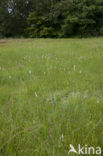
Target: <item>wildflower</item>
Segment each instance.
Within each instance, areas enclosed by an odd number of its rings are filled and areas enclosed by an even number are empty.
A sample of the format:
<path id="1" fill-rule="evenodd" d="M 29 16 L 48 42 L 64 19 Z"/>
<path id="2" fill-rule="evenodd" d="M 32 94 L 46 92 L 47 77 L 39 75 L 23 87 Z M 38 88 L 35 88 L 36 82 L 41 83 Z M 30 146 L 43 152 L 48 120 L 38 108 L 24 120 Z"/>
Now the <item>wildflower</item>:
<path id="1" fill-rule="evenodd" d="M 10 74 L 9 79 L 11 79 L 11 75 Z"/>
<path id="2" fill-rule="evenodd" d="M 81 74 L 82 72 L 80 69 L 79 73 Z"/>
<path id="3" fill-rule="evenodd" d="M 60 136 L 60 140 L 63 140 L 64 139 L 64 135 L 63 134 Z"/>
<path id="4" fill-rule="evenodd" d="M 76 69 L 76 65 L 74 65 L 74 72 Z"/>
<path id="5" fill-rule="evenodd" d="M 32 72 L 33 71 L 29 70 L 29 74 L 32 74 Z"/>
<path id="6" fill-rule="evenodd" d="M 36 98 L 38 96 L 36 92 L 35 93 Z"/>
<path id="7" fill-rule="evenodd" d="M 98 98 L 97 100 L 97 104 L 101 103 L 100 102 Z"/>

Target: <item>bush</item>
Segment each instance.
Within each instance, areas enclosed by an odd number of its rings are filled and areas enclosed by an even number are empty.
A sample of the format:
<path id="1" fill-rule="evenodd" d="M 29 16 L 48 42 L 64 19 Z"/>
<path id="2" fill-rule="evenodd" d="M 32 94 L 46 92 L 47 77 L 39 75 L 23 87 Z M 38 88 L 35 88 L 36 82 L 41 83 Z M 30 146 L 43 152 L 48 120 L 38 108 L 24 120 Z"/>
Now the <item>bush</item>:
<path id="1" fill-rule="evenodd" d="M 44 27 L 40 32 L 40 37 L 46 38 L 51 37 L 55 37 L 56 35 L 56 34 L 55 30 L 51 27 Z"/>

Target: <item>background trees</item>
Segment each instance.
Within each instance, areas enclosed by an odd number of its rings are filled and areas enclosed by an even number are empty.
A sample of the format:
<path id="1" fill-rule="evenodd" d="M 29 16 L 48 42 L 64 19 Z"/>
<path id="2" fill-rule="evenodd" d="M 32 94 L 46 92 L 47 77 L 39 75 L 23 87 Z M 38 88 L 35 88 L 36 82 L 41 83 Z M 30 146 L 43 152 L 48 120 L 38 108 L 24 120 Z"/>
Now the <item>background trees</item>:
<path id="1" fill-rule="evenodd" d="M 103 0 L 4 0 L 0 2 L 0 36 L 9 37 L 17 37 L 21 36 L 32 37 L 68 37 L 77 36 L 81 37 L 88 36 L 94 36 L 103 35 Z"/>
<path id="2" fill-rule="evenodd" d="M 102 25 L 103 15 L 102 10 L 99 4 L 100 3 L 98 3 L 94 0 L 95 1 L 91 0 L 75 0 L 72 4 L 67 12 L 64 22 L 63 28 L 64 36 L 66 37 L 74 35 L 83 36 L 95 36 L 99 35 L 99 30 Z"/>

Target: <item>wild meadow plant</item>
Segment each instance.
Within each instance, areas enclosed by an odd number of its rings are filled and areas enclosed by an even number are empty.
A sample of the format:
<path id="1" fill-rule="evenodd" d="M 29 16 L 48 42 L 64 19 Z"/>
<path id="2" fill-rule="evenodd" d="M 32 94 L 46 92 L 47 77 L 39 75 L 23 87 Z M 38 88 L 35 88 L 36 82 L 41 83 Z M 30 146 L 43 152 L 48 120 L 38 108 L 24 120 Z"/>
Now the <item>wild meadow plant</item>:
<path id="1" fill-rule="evenodd" d="M 6 40 L 6 43 L 0 44 L 0 156 L 68 156 L 69 146 L 72 144 L 76 148 L 79 144 L 82 146 L 92 146 L 95 148 L 99 146 L 103 149 L 103 38 L 93 38 L 88 39 L 30 39 L 29 41 L 25 39 L 13 39 Z M 78 155 L 74 153 L 70 153 L 70 156 Z"/>

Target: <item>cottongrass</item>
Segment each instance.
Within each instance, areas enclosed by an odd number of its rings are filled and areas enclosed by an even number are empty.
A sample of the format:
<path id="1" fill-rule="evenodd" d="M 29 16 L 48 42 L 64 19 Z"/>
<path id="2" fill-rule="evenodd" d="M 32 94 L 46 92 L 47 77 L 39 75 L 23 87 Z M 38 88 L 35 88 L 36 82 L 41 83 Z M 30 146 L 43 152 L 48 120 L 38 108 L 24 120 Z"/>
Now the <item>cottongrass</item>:
<path id="1" fill-rule="evenodd" d="M 96 147 L 99 146 L 103 148 L 103 126 L 102 121 L 103 111 L 103 90 L 102 86 L 103 82 L 103 44 L 103 38 L 97 38 L 93 39 L 88 39 L 51 39 L 33 39 L 29 42 L 23 43 L 23 46 L 15 40 L 5 47 L 0 47 L 0 67 L 3 67 L 0 71 L 0 156 L 17 155 L 23 156 L 27 155 L 42 156 L 64 156 L 68 155 L 68 149 L 70 144 L 74 144 L 75 148 L 78 144 L 85 144 Z M 19 61 L 22 66 L 22 70 L 18 70 L 18 65 Z M 98 55 L 95 47 L 99 48 Z M 92 48 L 93 54 L 90 53 Z M 51 58 L 47 58 L 50 54 Z M 80 61 L 78 58 L 82 56 Z M 59 60 L 55 60 L 57 56 Z M 9 61 L 11 65 L 7 65 Z M 93 58 L 90 59 L 92 54 Z M 44 55 L 43 59 L 40 58 Z M 71 53 L 73 50 L 73 56 Z M 96 44 L 98 40 L 98 45 Z M 23 59 L 26 55 L 27 57 Z M 35 66 L 35 73 L 34 71 Z"/>
<path id="2" fill-rule="evenodd" d="M 97 98 L 97 104 L 101 103 L 100 102 L 99 98 L 98 100 Z"/>
<path id="3" fill-rule="evenodd" d="M 29 72 L 30 76 L 32 73 L 32 71 L 30 69 Z"/>
<path id="4" fill-rule="evenodd" d="M 74 71 L 76 71 L 76 65 L 74 65 Z"/>
<path id="5" fill-rule="evenodd" d="M 64 139 L 64 135 L 63 134 L 60 136 L 60 140 L 63 140 Z"/>
<path id="6" fill-rule="evenodd" d="M 35 93 L 36 98 L 38 96 L 36 92 Z"/>
<path id="7" fill-rule="evenodd" d="M 9 77 L 10 80 L 12 78 L 10 74 Z"/>

